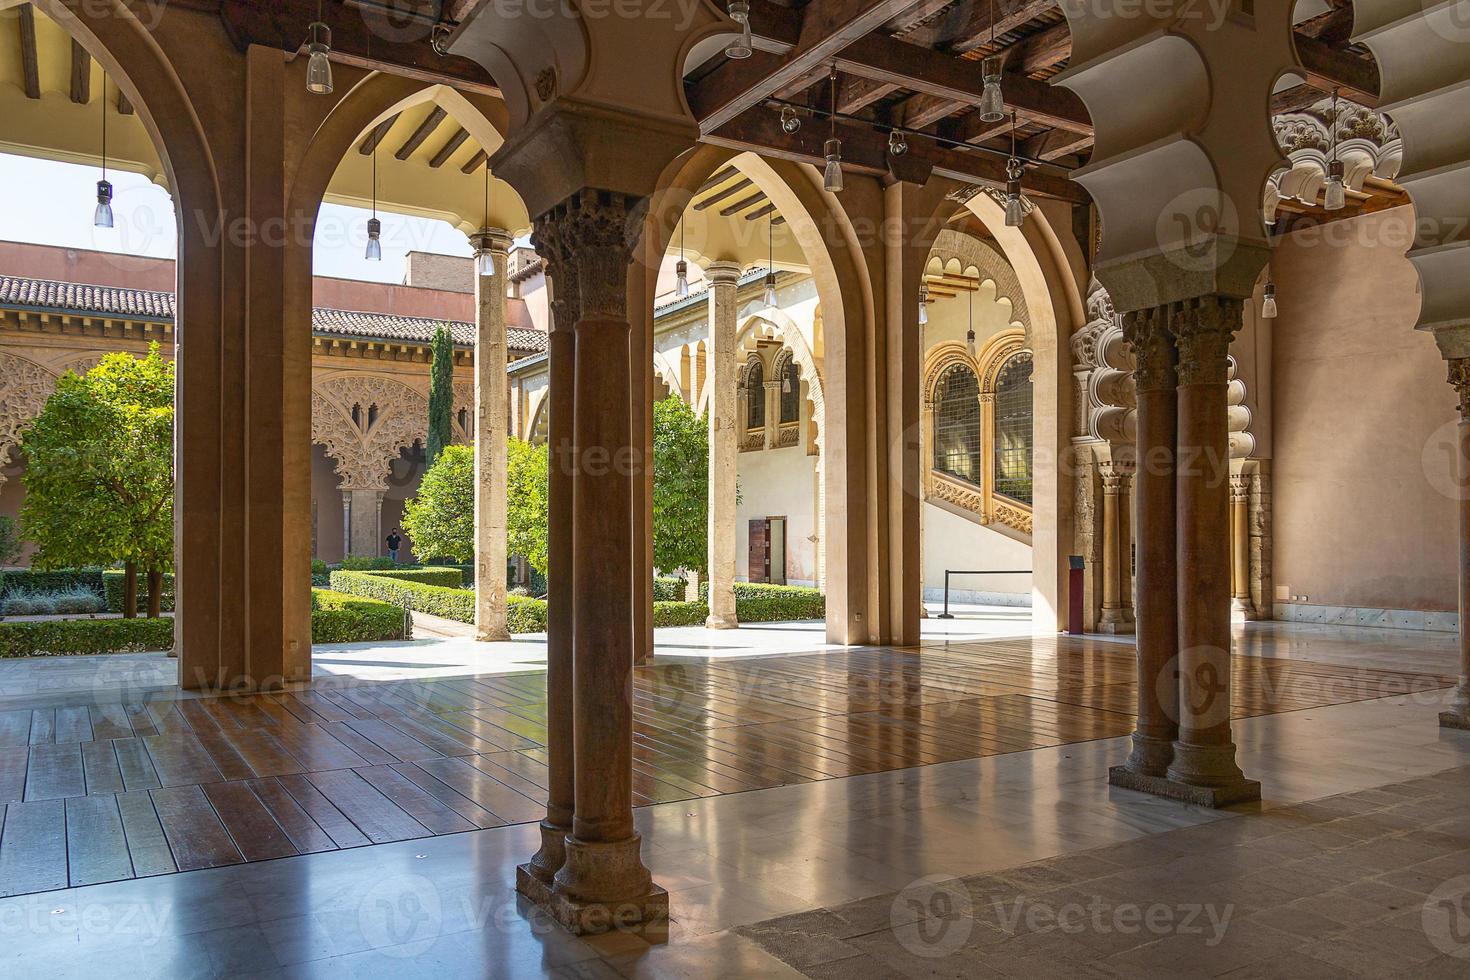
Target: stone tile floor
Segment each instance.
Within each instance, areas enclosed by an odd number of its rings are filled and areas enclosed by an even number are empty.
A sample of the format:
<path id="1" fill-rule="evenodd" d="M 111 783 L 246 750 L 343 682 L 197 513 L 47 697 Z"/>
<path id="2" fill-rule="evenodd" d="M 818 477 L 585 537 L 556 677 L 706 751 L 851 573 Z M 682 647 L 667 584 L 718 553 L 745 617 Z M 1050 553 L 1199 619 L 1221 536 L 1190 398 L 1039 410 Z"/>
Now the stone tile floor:
<path id="1" fill-rule="evenodd" d="M 1180 829 L 998 871 L 957 877 L 941 873 L 917 879 L 899 891 L 771 919 L 735 930 L 807 977 L 849 980 L 922 977 L 1300 977 L 1470 977 L 1470 766 L 1266 811 L 1241 819 Z"/>

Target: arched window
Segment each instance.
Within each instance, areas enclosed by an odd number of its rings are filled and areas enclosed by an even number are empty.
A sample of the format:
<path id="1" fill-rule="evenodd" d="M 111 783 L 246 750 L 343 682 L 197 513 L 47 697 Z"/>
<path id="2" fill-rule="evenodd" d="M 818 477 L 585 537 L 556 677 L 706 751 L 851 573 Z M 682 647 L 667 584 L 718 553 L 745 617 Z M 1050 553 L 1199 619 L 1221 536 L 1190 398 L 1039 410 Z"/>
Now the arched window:
<path id="1" fill-rule="evenodd" d="M 763 365 L 757 360 L 752 362 L 746 375 L 747 399 L 747 428 L 751 430 L 762 429 L 765 424 L 765 397 Z"/>
<path id="2" fill-rule="evenodd" d="M 800 370 L 791 358 L 787 358 L 782 367 L 781 373 L 780 420 L 782 424 L 795 423 L 799 421 L 800 402 Z"/>
<path id="3" fill-rule="evenodd" d="M 982 482 L 982 447 L 978 380 L 973 370 L 965 364 L 955 364 L 945 370 L 936 387 L 936 403 L 934 407 L 934 469 L 978 485 Z"/>
<path id="4" fill-rule="evenodd" d="M 1032 354 L 1022 351 L 1010 358 L 1003 366 L 996 379 L 993 442 L 994 486 L 995 492 L 1028 505 L 1032 503 L 1033 434 Z"/>

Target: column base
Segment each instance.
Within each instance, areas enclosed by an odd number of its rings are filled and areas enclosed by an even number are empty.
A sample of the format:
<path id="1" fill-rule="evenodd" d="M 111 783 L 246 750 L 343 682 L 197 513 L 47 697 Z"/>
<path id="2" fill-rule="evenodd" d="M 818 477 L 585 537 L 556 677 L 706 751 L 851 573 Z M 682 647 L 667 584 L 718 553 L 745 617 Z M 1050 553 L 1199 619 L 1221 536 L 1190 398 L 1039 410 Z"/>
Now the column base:
<path id="1" fill-rule="evenodd" d="M 1107 635 L 1130 635 L 1136 632 L 1135 622 L 1128 620 L 1120 620 L 1112 622 L 1100 621 L 1097 627 L 1097 633 Z"/>
<path id="2" fill-rule="evenodd" d="M 1222 745 L 1203 745 L 1177 740 L 1174 746 L 1174 760 L 1167 771 L 1166 778 L 1169 782 L 1179 783 L 1200 800 L 1215 800 L 1201 805 L 1222 806 L 1260 799 L 1260 783 L 1246 778 L 1236 762 L 1236 748 L 1232 741 Z"/>
<path id="3" fill-rule="evenodd" d="M 507 642 L 511 640 L 511 636 L 507 630 L 501 629 L 482 631 L 477 630 L 476 637 L 476 642 Z"/>
<path id="4" fill-rule="evenodd" d="M 517 890 L 529 895 L 520 885 L 521 871 L 537 880 L 546 888 L 550 888 L 556 873 L 565 863 L 565 839 L 570 833 L 570 828 L 557 825 L 544 818 L 539 825 L 541 846 L 528 863 L 518 866 L 517 883 Z"/>
<path id="5" fill-rule="evenodd" d="M 1232 623 L 1241 623 L 1250 621 L 1255 618 L 1255 612 L 1250 601 L 1237 597 L 1232 599 L 1230 619 Z"/>
<path id="6" fill-rule="evenodd" d="M 1222 808 L 1241 803 L 1260 801 L 1261 789 L 1259 782 L 1242 777 L 1241 781 L 1229 786 L 1201 786 L 1185 783 L 1167 776 L 1146 775 L 1134 771 L 1125 766 L 1116 766 L 1109 769 L 1109 783 L 1120 788 L 1134 790 L 1169 799 L 1210 808 Z"/>
<path id="7" fill-rule="evenodd" d="M 739 621 L 733 615 L 728 617 L 711 614 L 707 617 L 705 624 L 706 628 L 718 630 L 724 630 L 737 629 L 739 626 Z"/>
<path id="8" fill-rule="evenodd" d="M 1160 778 L 1164 778 L 1173 759 L 1173 740 L 1142 735 L 1135 731 L 1131 737 L 1132 749 L 1129 757 L 1123 765 L 1110 768 L 1110 782 L 1115 782 L 1113 774 L 1117 772 Z"/>
<path id="9" fill-rule="evenodd" d="M 1439 726 L 1443 728 L 1470 731 L 1470 711 L 1464 710 L 1452 710 L 1439 713 Z"/>
<path id="10" fill-rule="evenodd" d="M 550 884 L 544 881 L 531 863 L 517 868 L 517 890 L 576 935 L 596 934 L 639 927 L 660 927 L 668 922 L 669 904 L 667 891 L 653 882 L 641 859 L 641 839 L 637 834 L 625 841 L 589 843 L 568 835 L 565 839 L 565 862 Z"/>

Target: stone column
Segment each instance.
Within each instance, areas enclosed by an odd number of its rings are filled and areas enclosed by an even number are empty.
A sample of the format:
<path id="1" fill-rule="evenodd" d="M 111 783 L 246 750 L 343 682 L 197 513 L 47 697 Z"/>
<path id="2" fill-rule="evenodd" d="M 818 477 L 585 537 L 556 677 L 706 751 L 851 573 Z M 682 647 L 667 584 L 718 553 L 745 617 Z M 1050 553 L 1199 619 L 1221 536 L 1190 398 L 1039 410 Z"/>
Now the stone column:
<path id="1" fill-rule="evenodd" d="M 1458 498 L 1459 525 L 1458 572 L 1458 593 L 1460 666 L 1458 683 L 1453 694 L 1450 708 L 1439 715 L 1440 727 L 1470 730 L 1470 358 L 1449 359 L 1449 382 L 1455 387 L 1459 400 L 1459 419 L 1456 436 L 1455 471 L 1453 485 Z"/>
<path id="2" fill-rule="evenodd" d="M 1208 296 L 1179 305 L 1171 323 L 1178 345 L 1178 544 L 1180 727 L 1168 776 L 1186 800 L 1216 807 L 1259 798 L 1260 783 L 1245 778 L 1238 765 L 1231 730 L 1231 665 L 1229 521 L 1229 460 L 1227 406 L 1228 347 L 1241 322 L 1242 300 L 1220 296 Z"/>
<path id="3" fill-rule="evenodd" d="M 733 587 L 736 573 L 736 520 L 737 464 L 743 421 L 738 407 L 736 344 L 737 286 L 741 268 L 735 262 L 713 261 L 705 271 L 709 284 L 710 355 L 707 383 L 711 386 L 709 405 L 709 528 L 708 535 L 709 587 L 709 614 L 705 625 L 714 629 L 730 629 L 738 626 Z M 767 396 L 764 391 L 750 391 L 748 397 L 759 398 Z"/>
<path id="4" fill-rule="evenodd" d="M 1111 784 L 1156 792 L 1173 758 L 1173 743 L 1178 734 L 1179 698 L 1177 681 L 1178 631 L 1178 590 L 1175 535 L 1177 507 L 1175 475 L 1177 446 L 1176 348 L 1165 307 L 1127 313 L 1123 330 L 1137 361 L 1134 376 L 1137 390 L 1136 457 L 1138 596 L 1136 611 L 1138 720 L 1128 761 L 1110 770 Z"/>
<path id="5" fill-rule="evenodd" d="M 1100 466 L 1103 494 L 1102 506 L 1103 542 L 1102 546 L 1103 586 L 1103 597 L 1099 628 L 1102 632 L 1115 633 L 1125 624 L 1121 605 L 1120 544 L 1119 496 L 1123 480 L 1122 474 L 1114 464 L 1110 462 Z"/>
<path id="6" fill-rule="evenodd" d="M 537 221 L 532 242 L 539 256 L 547 262 L 552 316 L 548 338 L 549 389 L 548 394 L 548 620 L 547 715 L 548 797 L 547 814 L 540 826 L 541 846 L 528 864 L 517 869 L 517 890 L 538 904 L 549 905 L 553 878 L 565 862 L 565 838 L 571 834 L 575 803 L 574 718 L 574 564 L 573 529 L 576 462 L 574 446 L 576 326 L 580 308 L 576 265 L 567 254 L 554 223 Z"/>
<path id="7" fill-rule="evenodd" d="M 471 238 L 477 259 L 488 254 L 493 262 L 493 274 L 483 274 L 477 261 L 476 290 L 477 328 L 474 365 L 476 426 L 474 435 L 476 639 L 482 641 L 508 641 L 506 593 L 507 545 L 507 385 L 506 294 L 510 237 L 504 230 L 486 229 Z"/>
<path id="8" fill-rule="evenodd" d="M 1230 478 L 1230 511 L 1232 578 L 1232 620 L 1242 622 L 1251 618 L 1252 611 L 1250 581 L 1249 517 L 1248 512 L 1250 481 L 1248 476 L 1241 475 Z"/>
<path id="9" fill-rule="evenodd" d="M 340 491 L 342 502 L 342 552 L 344 560 L 351 552 L 351 492 L 344 489 Z"/>
<path id="10" fill-rule="evenodd" d="M 628 278 L 631 245 L 629 230 L 638 199 L 616 193 L 583 189 L 554 207 L 543 220 L 555 227 L 578 280 L 573 428 L 576 449 L 573 518 L 575 808 L 572 835 L 565 839 L 565 861 L 553 880 L 551 911 L 574 932 L 605 931 L 610 925 L 662 920 L 667 916 L 667 892 L 654 885 L 642 859 L 632 811 L 633 655 L 633 504 L 635 483 L 643 478 L 643 463 L 633 448 Z"/>
<path id="11" fill-rule="evenodd" d="M 1125 633 L 1134 633 L 1136 621 L 1133 591 L 1133 487 L 1134 475 L 1132 463 L 1124 463 L 1118 469 L 1120 483 L 1118 497 L 1118 559 L 1120 612 L 1122 622 L 1114 632 Z"/>
<path id="12" fill-rule="evenodd" d="M 779 447 L 781 379 L 768 379 L 764 382 L 765 392 L 765 449 L 774 449 Z"/>
<path id="13" fill-rule="evenodd" d="M 351 519 L 350 542 L 349 554 L 368 556 L 377 556 L 386 553 L 380 526 L 381 504 L 385 491 L 381 489 L 363 488 L 352 488 L 342 491 L 350 496 Z"/>

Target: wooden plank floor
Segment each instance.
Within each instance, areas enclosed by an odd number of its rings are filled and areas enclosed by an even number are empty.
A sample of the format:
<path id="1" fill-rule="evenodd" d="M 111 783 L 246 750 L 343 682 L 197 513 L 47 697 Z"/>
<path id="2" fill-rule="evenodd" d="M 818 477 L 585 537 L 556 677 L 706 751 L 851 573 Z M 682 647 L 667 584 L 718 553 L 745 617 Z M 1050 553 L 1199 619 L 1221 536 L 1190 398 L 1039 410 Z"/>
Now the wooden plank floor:
<path id="1" fill-rule="evenodd" d="M 0 895 L 11 895 L 534 821 L 543 815 L 546 782 L 544 673 L 539 672 L 377 683 L 272 695 L 0 711 Z M 954 643 L 907 651 L 877 648 L 690 664 L 665 664 L 639 670 L 635 686 L 635 803 L 646 805 L 985 756 L 1127 734 L 1132 730 L 1135 692 L 1133 647 L 1061 636 Z M 1449 686 L 1448 677 L 1247 656 L 1234 659 L 1235 716 L 1245 717 Z"/>

